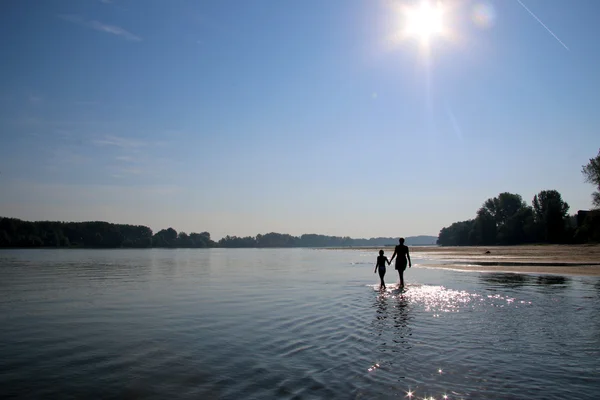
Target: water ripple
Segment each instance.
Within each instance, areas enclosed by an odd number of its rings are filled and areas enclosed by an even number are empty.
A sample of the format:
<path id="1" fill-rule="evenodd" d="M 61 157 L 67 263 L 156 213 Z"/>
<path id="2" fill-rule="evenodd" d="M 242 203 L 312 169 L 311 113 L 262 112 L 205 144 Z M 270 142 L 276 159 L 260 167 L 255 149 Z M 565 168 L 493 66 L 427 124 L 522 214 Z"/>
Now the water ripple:
<path id="1" fill-rule="evenodd" d="M 600 284 L 590 278 L 554 279 L 461 273 L 413 268 L 407 273 L 410 284 L 402 291 L 394 283 L 381 293 L 373 282 L 372 263 L 355 259 L 357 253 L 297 250 L 239 251 L 75 251 L 9 252 L 0 256 L 0 354 L 0 386 L 8 397 L 61 397 L 90 398 L 102 393 L 105 398 L 204 398 L 208 399 L 401 398 L 469 399 L 562 398 L 576 392 L 580 398 L 593 398 L 600 388 L 597 377 L 600 372 Z"/>

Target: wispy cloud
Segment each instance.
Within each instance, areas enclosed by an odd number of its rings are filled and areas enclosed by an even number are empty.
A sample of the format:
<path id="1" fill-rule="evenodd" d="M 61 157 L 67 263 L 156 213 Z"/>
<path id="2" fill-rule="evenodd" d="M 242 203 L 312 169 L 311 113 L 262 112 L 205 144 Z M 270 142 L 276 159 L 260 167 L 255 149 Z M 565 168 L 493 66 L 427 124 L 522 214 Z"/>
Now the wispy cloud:
<path id="1" fill-rule="evenodd" d="M 66 21 L 85 27 L 93 29 L 98 31 L 107 33 L 119 36 L 129 41 L 140 41 L 143 39 L 120 27 L 103 23 L 95 20 L 87 20 L 80 16 L 76 15 L 59 15 L 60 18 Z"/>
<path id="2" fill-rule="evenodd" d="M 50 166 L 55 167 L 65 166 L 69 166 L 89 164 L 92 160 L 91 158 L 81 153 L 75 149 L 68 146 L 64 146 L 60 148 L 50 149 L 48 161 Z"/>
<path id="3" fill-rule="evenodd" d="M 528 7 L 523 4 L 521 0 L 516 0 L 533 18 L 547 30 L 547 32 L 551 34 L 566 50 L 570 51 L 569 47 L 562 41 L 558 37 L 555 33 L 542 22 Z"/>
<path id="4" fill-rule="evenodd" d="M 144 172 L 142 168 L 137 168 L 134 167 L 130 168 L 121 168 L 120 170 L 121 172 L 133 175 L 139 175 L 143 173 Z"/>
<path id="5" fill-rule="evenodd" d="M 79 106 L 92 106 L 97 105 L 100 103 L 96 101 L 76 101 L 75 100 L 74 105 Z"/>
<path id="6" fill-rule="evenodd" d="M 143 141 L 132 139 L 116 136 L 109 135 L 102 138 L 93 140 L 92 143 L 99 146 L 115 146 L 121 148 L 137 148 L 144 147 L 148 145 L 148 143 Z"/>
<path id="7" fill-rule="evenodd" d="M 43 98 L 41 96 L 37 95 L 29 95 L 28 99 L 29 103 L 33 105 L 41 103 L 43 100 Z"/>
<path id="8" fill-rule="evenodd" d="M 109 175 L 114 178 L 121 179 L 136 177 L 140 177 L 142 175 L 147 175 L 145 170 L 143 168 L 135 167 L 119 167 L 111 166 L 107 168 L 110 171 L 114 171 Z"/>

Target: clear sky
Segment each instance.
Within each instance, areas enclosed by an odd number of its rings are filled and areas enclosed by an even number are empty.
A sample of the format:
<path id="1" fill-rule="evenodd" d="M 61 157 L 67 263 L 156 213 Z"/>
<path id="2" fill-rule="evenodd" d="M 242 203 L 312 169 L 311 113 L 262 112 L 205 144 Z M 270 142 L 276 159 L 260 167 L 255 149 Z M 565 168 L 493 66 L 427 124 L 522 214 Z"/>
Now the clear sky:
<path id="1" fill-rule="evenodd" d="M 574 211 L 591 207 L 592 186 L 584 182 L 580 167 L 597 154 L 600 143 L 600 23 L 599 0 L 551 0 L 443 1 L 437 11 L 442 23 L 421 36 L 409 31 L 418 1 L 337 0 L 236 1 L 154 0 L 4 0 L 0 6 L 0 215 L 30 220 L 94 220 L 147 225 L 156 231 L 170 226 L 179 231 L 208 231 L 217 239 L 225 235 L 253 235 L 272 231 L 291 234 L 314 233 L 359 237 L 435 234 L 454 221 L 472 218 L 485 200 L 505 191 L 521 194 L 528 203 L 539 190 L 558 189 Z"/>

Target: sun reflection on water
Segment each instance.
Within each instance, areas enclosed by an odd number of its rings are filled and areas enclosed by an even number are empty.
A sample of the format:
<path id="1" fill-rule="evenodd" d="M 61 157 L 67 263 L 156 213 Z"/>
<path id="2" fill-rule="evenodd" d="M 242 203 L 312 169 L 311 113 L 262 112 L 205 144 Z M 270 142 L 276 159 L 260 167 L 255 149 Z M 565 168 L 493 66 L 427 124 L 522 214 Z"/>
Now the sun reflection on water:
<path id="1" fill-rule="evenodd" d="M 517 308 L 532 305 L 531 301 L 519 299 L 506 295 L 499 294 L 475 293 L 464 290 L 451 289 L 441 285 L 410 284 L 404 288 L 400 288 L 396 285 L 390 285 L 384 290 L 380 290 L 378 285 L 368 285 L 378 292 L 376 300 L 378 314 L 387 312 L 390 305 L 393 309 L 398 308 L 405 313 L 414 307 L 420 308 L 434 318 L 440 318 L 445 315 L 449 315 L 479 308 L 495 308 L 508 307 Z M 454 399 L 464 399 L 463 394 L 452 391 L 448 391 L 435 394 L 427 393 L 427 389 L 415 389 L 409 388 L 401 392 L 405 398 L 423 400 L 441 399 L 445 400 Z M 446 374 L 444 368 L 438 367 L 433 370 L 440 377 Z M 369 372 L 378 370 L 381 366 L 376 363 L 368 368 Z M 407 315 L 404 315 L 405 328 L 410 329 Z M 377 315 L 377 321 L 388 316 Z"/>
<path id="2" fill-rule="evenodd" d="M 519 300 L 513 297 L 497 294 L 492 294 L 484 295 L 463 290 L 450 289 L 440 285 L 427 285 L 413 284 L 403 288 L 399 288 L 395 285 L 388 286 L 386 290 L 380 291 L 378 297 L 382 299 L 387 298 L 400 299 L 413 305 L 419 305 L 423 307 L 424 311 L 432 313 L 432 317 L 439 318 L 445 313 L 457 313 L 473 307 L 476 305 L 482 305 L 494 307 L 514 306 L 516 309 L 520 305 L 524 306 L 531 305 L 531 301 Z M 379 290 L 378 285 L 373 285 L 374 290 Z"/>

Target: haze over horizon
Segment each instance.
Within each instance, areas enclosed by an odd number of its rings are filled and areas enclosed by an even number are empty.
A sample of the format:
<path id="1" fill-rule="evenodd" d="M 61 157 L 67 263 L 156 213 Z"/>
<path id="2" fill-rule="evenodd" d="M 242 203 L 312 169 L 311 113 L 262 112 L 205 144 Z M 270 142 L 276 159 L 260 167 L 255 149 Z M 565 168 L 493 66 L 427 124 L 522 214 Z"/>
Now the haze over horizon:
<path id="1" fill-rule="evenodd" d="M 101 221 L 145 225 L 156 231 L 168 227 L 187 232 L 209 231 L 214 238 L 273 232 L 293 234 L 316 233 L 357 238 L 437 235 L 442 227 L 473 217 L 485 200 L 506 191 L 522 195 L 527 204 L 540 190 L 557 189 L 571 206 L 569 213 L 591 208 L 592 185 L 586 184 L 580 168 L 599 152 L 600 94 L 597 67 L 600 63 L 599 3 L 590 0 L 441 1 L 440 25 L 424 28 L 423 21 L 410 17 L 421 1 L 371 1 L 354 0 L 281 2 L 118 0 L 8 1 L 1 3 L 0 47 L 4 60 L 0 74 L 0 215 L 28 220 Z"/>

